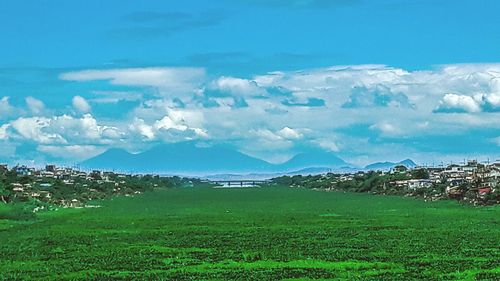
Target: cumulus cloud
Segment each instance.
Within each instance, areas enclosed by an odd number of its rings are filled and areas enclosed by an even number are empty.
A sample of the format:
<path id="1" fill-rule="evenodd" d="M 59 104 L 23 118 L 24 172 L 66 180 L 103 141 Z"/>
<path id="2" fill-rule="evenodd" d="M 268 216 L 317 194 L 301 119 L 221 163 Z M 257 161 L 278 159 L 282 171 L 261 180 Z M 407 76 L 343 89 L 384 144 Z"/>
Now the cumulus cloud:
<path id="1" fill-rule="evenodd" d="M 60 146 L 48 145 L 41 145 L 37 147 L 37 150 L 41 152 L 49 155 L 53 157 L 60 158 L 68 160 L 75 160 L 79 161 L 84 160 L 102 153 L 106 150 L 104 147 L 95 146 L 91 145 L 64 145 Z"/>
<path id="2" fill-rule="evenodd" d="M 170 110 L 167 115 L 163 116 L 161 119 L 155 120 L 149 123 L 142 119 L 136 117 L 133 122 L 129 127 L 130 131 L 137 133 L 147 140 L 154 140 L 159 139 L 170 142 L 203 138 L 207 138 L 208 134 L 206 130 L 202 128 L 203 117 L 200 113 L 187 111 L 175 110 Z"/>
<path id="3" fill-rule="evenodd" d="M 86 95 L 88 102 L 82 98 L 88 106 L 74 106 L 79 118 L 66 113 L 66 117 L 37 117 L 33 120 L 21 120 L 34 129 L 23 129 L 20 125 L 14 126 L 14 121 L 6 122 L 3 134 L 10 138 L 30 140 L 45 145 L 105 145 L 126 144 L 131 148 L 142 146 L 145 139 L 149 143 L 202 139 L 231 144 L 254 155 L 291 155 L 294 151 L 311 146 L 344 154 L 370 155 L 392 153 L 390 145 L 380 145 L 381 140 L 395 142 L 413 138 L 425 139 L 433 135 L 465 133 L 471 130 L 495 131 L 500 129 L 498 121 L 500 97 L 500 64 L 479 64 L 475 65 L 446 65 L 423 71 L 413 71 L 382 65 L 337 66 L 324 68 L 265 73 L 250 77 L 216 76 L 207 75 L 202 68 L 155 67 L 112 69 L 93 69 L 65 73 L 60 76 L 63 80 L 80 82 L 102 80 L 107 81 L 106 92 L 93 91 Z M 134 101 L 126 106 L 135 107 L 113 120 L 112 114 L 107 116 L 106 122 L 100 122 L 91 115 L 84 117 L 91 109 L 89 103 L 117 103 L 122 101 Z M 16 111 L 4 97 L 0 102 L 0 112 Z M 94 106 L 95 116 L 101 116 L 102 106 Z M 133 86 L 133 92 L 127 92 L 123 86 Z M 399 152 L 406 151 L 401 143 Z M 22 118 L 33 117 L 31 112 Z M 462 114 L 444 114 L 458 111 Z"/>
<path id="4" fill-rule="evenodd" d="M 314 140 L 313 143 L 315 143 L 320 147 L 328 151 L 334 152 L 338 152 L 340 151 L 339 147 L 335 141 L 328 139 L 317 139 L 319 140 Z"/>
<path id="5" fill-rule="evenodd" d="M 8 138 L 7 129 L 9 128 L 10 124 L 4 124 L 0 126 L 0 140 L 4 140 Z"/>
<path id="6" fill-rule="evenodd" d="M 435 112 L 480 112 L 481 108 L 477 101 L 473 97 L 465 95 L 451 94 L 446 94 L 440 102 L 439 106 L 436 108 Z"/>
<path id="7" fill-rule="evenodd" d="M 393 93 L 391 89 L 385 86 L 381 85 L 377 85 L 372 88 L 368 88 L 364 86 L 357 86 L 352 89 L 351 94 L 348 101 L 342 105 L 345 108 L 374 107 L 405 107 L 410 108 L 414 107 L 409 101 L 408 97 L 403 92 Z"/>
<path id="8" fill-rule="evenodd" d="M 26 104 L 31 113 L 37 115 L 41 113 L 45 110 L 45 106 L 43 102 L 42 101 L 30 96 L 29 96 L 25 98 L 25 100 Z"/>
<path id="9" fill-rule="evenodd" d="M 475 96 L 475 98 L 479 100 L 480 98 L 480 101 L 483 111 L 488 112 L 500 112 L 500 90 L 499 92 L 487 94 L 480 94 Z"/>
<path id="10" fill-rule="evenodd" d="M 251 80 L 232 77 L 226 77 L 224 76 L 219 78 L 212 83 L 212 87 L 226 93 L 242 96 L 262 96 L 266 95 L 265 89 L 261 88 L 256 82 Z"/>
<path id="11" fill-rule="evenodd" d="M 384 121 L 370 126 L 370 129 L 380 131 L 382 134 L 387 135 L 397 135 L 401 133 L 401 130 L 395 125 Z"/>
<path id="12" fill-rule="evenodd" d="M 99 125 L 96 119 L 90 114 L 86 114 L 80 118 L 76 118 L 66 115 L 59 116 L 52 119 L 49 127 L 45 130 L 48 132 L 60 133 L 68 143 L 107 143 L 114 139 L 120 138 L 121 134 L 118 128 L 104 125 Z"/>
<path id="13" fill-rule="evenodd" d="M 278 131 L 278 135 L 286 139 L 300 139 L 302 136 L 303 135 L 296 130 L 295 130 L 288 127 L 285 127 Z"/>
<path id="14" fill-rule="evenodd" d="M 82 113 L 87 113 L 91 111 L 91 107 L 85 98 L 84 98 L 80 96 L 74 96 L 72 100 L 72 104 L 75 109 L 77 112 Z"/>
<path id="15" fill-rule="evenodd" d="M 139 118 L 135 118 L 133 122 L 129 127 L 130 130 L 139 134 L 149 140 L 153 140 L 155 137 L 155 133 L 153 129 L 153 126 L 147 124 L 144 120 Z"/>
<path id="16" fill-rule="evenodd" d="M 76 118 L 68 115 L 55 116 L 50 118 L 37 116 L 31 117 L 22 117 L 12 121 L 5 125 L 5 133 L 7 137 L 20 140 L 30 141 L 41 144 L 103 144 L 110 143 L 114 140 L 119 139 L 122 135 L 117 127 L 102 125 L 98 125 L 97 121 L 91 114 L 86 114 L 80 118 Z"/>
<path id="17" fill-rule="evenodd" d="M 462 95 L 449 93 L 445 95 L 439 103 L 434 112 L 445 112 L 466 113 L 489 112 L 496 112 L 500 111 L 500 93 L 496 93 L 482 94 L 482 93 L 471 95 L 473 96 L 466 95 Z"/>
<path id="18" fill-rule="evenodd" d="M 10 103 L 9 101 L 9 97 L 8 97 L 5 96 L 0 99 L 0 119 L 5 119 L 12 115 L 14 113 L 15 109 Z"/>
<path id="19" fill-rule="evenodd" d="M 43 117 L 33 117 L 29 118 L 20 118 L 15 120 L 10 124 L 13 130 L 21 137 L 26 140 L 33 141 L 39 143 L 66 143 L 63 137 L 57 133 L 50 133 L 45 131 L 45 127 L 46 128 L 50 126 L 51 119 Z"/>
<path id="20" fill-rule="evenodd" d="M 249 135 L 256 139 L 256 142 L 252 143 L 253 148 L 248 148 L 248 150 L 257 150 L 264 147 L 268 149 L 272 149 L 279 150 L 287 149 L 293 146 L 293 142 L 289 139 L 285 138 L 279 134 L 281 132 L 274 132 L 268 129 L 253 129 L 249 131 Z"/>

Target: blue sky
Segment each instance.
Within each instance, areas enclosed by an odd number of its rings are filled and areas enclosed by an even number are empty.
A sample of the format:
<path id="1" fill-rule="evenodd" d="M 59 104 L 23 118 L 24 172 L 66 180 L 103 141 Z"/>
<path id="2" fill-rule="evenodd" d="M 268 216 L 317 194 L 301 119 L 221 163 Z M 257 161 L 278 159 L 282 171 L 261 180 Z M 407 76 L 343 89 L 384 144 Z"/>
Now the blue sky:
<path id="1" fill-rule="evenodd" d="M 500 158 L 500 63 L 500 19 L 497 15 L 500 5 L 499 1 L 389 0 L 300 0 L 140 1 L 18 1 L 0 2 L 0 144 L 0 160 L 11 162 L 23 160 L 76 162 L 112 147 L 121 147 L 133 152 L 147 149 L 159 143 L 196 140 L 204 144 L 226 144 L 246 153 L 275 162 L 282 161 L 299 152 L 315 149 L 333 151 L 349 162 L 360 165 L 379 160 L 399 160 L 410 157 L 420 162 L 431 162 L 435 159 Z"/>

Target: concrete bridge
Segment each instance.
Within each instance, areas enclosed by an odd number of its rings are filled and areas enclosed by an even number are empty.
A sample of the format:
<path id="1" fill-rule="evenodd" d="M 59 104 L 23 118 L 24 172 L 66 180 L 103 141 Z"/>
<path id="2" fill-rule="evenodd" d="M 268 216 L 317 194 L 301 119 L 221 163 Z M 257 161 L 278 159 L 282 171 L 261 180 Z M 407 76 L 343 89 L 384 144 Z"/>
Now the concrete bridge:
<path id="1" fill-rule="evenodd" d="M 261 186 L 263 185 L 272 182 L 269 180 L 212 180 L 211 183 L 216 185 L 219 187 L 235 188 L 248 187 L 252 187 Z"/>

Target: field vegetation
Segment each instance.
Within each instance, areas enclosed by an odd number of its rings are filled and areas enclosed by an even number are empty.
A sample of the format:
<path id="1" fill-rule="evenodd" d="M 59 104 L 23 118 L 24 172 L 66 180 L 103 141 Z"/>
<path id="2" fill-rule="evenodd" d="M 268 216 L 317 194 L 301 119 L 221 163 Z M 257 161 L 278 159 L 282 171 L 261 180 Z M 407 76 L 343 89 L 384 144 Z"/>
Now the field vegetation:
<path id="1" fill-rule="evenodd" d="M 99 202 L 102 208 L 70 209 L 37 213 L 35 218 L 3 218 L 0 222 L 0 279 L 7 280 L 202 280 L 311 280 L 322 279 L 349 280 L 500 280 L 500 210 L 497 206 L 481 207 L 463 206 L 453 201 L 424 202 L 420 200 L 395 196 L 379 196 L 362 193 L 324 192 L 284 187 L 233 189 L 195 188 L 160 189 L 133 197 L 119 197 Z M 0 213 L 12 207 L 0 204 Z"/>

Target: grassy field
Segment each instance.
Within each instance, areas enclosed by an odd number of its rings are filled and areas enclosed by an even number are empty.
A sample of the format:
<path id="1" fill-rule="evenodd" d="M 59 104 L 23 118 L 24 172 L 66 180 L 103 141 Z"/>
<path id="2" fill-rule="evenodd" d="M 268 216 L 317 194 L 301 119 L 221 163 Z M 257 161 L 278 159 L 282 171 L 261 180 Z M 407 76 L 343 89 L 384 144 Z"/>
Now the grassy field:
<path id="1" fill-rule="evenodd" d="M 322 192 L 284 188 L 238 189 L 200 189 L 159 190 L 133 198 L 118 198 L 100 203 L 104 207 L 95 209 L 67 209 L 39 214 L 35 221 L 0 221 L 0 279 L 93 280 L 117 279 L 122 280 L 215 280 L 228 279 L 251 280 L 313 280 L 317 279 L 352 280 L 500 280 L 500 207 L 463 207 L 452 201 L 426 202 L 409 198 L 330 192 Z"/>

